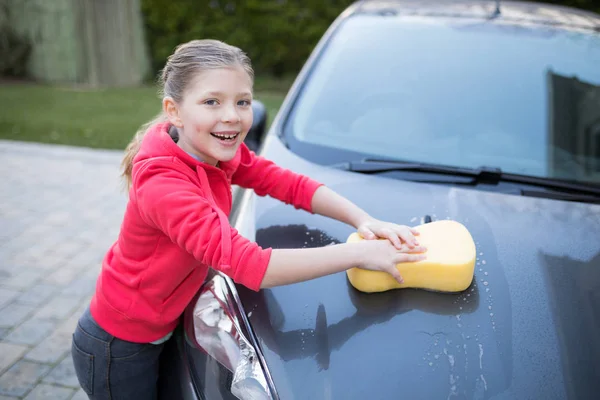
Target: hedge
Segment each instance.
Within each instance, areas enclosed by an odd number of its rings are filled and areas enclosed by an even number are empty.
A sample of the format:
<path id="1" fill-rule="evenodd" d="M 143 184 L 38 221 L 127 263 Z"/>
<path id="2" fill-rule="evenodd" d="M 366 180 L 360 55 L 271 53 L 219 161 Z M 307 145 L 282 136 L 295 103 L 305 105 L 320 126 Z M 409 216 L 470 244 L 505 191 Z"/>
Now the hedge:
<path id="1" fill-rule="evenodd" d="M 195 38 L 213 38 L 223 40 L 244 49 L 250 56 L 257 74 L 265 74 L 277 76 L 294 74 L 300 69 L 319 39 L 331 23 L 354 0 L 142 0 L 142 9 L 151 56 L 153 73 L 158 72 L 163 66 L 166 59 L 178 44 Z M 592 10 L 600 13 L 600 6 L 597 0 L 548 0 L 547 2 Z"/>
<path id="2" fill-rule="evenodd" d="M 342 10 L 352 3 L 352 0 L 179 0 L 142 0 L 142 7 L 153 65 L 154 71 L 158 71 L 177 44 L 196 38 L 210 38 L 219 39 L 240 47 L 250 55 L 257 73 L 279 76 L 296 72 L 308 56 L 323 33 Z"/>

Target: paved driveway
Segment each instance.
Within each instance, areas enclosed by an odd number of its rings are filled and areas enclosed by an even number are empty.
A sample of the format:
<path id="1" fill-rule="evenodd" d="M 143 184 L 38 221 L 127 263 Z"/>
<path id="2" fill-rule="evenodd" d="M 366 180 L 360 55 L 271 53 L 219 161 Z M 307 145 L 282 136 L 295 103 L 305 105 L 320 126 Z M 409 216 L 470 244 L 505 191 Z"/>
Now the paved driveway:
<path id="1" fill-rule="evenodd" d="M 0 141 L 0 400 L 15 399 L 88 399 L 79 388 L 73 369 L 70 354 L 71 335 L 80 314 L 86 306 L 93 290 L 104 252 L 117 236 L 126 201 L 119 175 L 121 152 L 84 149 L 47 145 Z"/>

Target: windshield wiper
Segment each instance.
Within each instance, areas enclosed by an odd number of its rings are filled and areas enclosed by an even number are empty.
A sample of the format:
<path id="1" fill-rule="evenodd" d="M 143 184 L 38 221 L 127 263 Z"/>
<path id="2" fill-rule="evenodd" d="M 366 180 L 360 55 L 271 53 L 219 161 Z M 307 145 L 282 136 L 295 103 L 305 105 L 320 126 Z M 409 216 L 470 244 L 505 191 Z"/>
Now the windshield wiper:
<path id="1" fill-rule="evenodd" d="M 365 158 L 365 159 L 332 165 L 332 167 L 365 174 L 376 174 L 394 171 L 401 171 L 434 174 L 467 179 L 419 180 L 425 182 L 452 183 L 476 185 L 483 183 L 496 184 L 500 182 L 509 182 L 528 185 L 562 191 L 555 196 L 549 192 L 521 190 L 523 195 L 540 196 L 564 199 L 568 198 L 578 201 L 589 201 L 598 202 L 600 198 L 600 187 L 592 184 L 574 182 L 557 179 L 506 173 L 499 168 L 484 166 L 477 168 L 470 168 L 392 160 Z M 576 194 L 577 198 L 572 198 Z"/>

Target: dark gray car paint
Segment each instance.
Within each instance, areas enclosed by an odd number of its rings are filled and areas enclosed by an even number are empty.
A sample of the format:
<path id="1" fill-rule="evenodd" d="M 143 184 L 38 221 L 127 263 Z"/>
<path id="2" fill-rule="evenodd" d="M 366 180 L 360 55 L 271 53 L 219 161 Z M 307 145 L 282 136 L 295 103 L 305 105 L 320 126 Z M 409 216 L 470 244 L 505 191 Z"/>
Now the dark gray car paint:
<path id="1" fill-rule="evenodd" d="M 476 240 L 478 256 L 473 285 L 461 294 L 446 294 L 407 289 L 366 295 L 351 288 L 344 273 L 256 293 L 239 286 L 240 295 L 281 399 L 427 399 L 450 398 L 487 399 L 596 399 L 600 394 L 599 344 L 600 330 L 600 206 L 417 183 L 345 172 L 312 164 L 291 152 L 276 138 L 317 53 L 325 45 L 322 41 L 295 83 L 271 129 L 261 154 L 283 166 L 318 179 L 380 219 L 408 225 L 418 225 L 427 214 L 435 220 L 449 218 L 464 223 Z M 247 231 L 262 247 L 299 248 L 344 242 L 353 229 L 338 222 L 297 210 L 272 199 L 252 196 L 241 204 L 240 219 L 246 221 Z M 566 23 L 576 14 L 587 19 L 585 23 L 597 23 L 597 16 L 537 4 L 501 2 L 506 17 L 550 24 Z M 494 2 L 472 2 L 484 9 L 469 8 L 468 2 L 458 2 L 473 12 L 493 14 Z M 434 2 L 426 2 L 430 9 L 423 12 L 444 13 Z M 377 2 L 365 2 L 370 11 L 377 11 Z M 378 2 L 401 11 L 395 2 Z"/>
<path id="2" fill-rule="evenodd" d="M 424 398 L 527 399 L 597 398 L 599 392 L 600 326 L 600 206 L 445 187 L 340 171 L 311 164 L 288 151 L 278 139 L 270 136 L 262 154 L 285 167 L 315 178 L 353 201 L 377 218 L 402 224 L 418 225 L 426 214 L 436 220 L 448 218 L 461 222 L 468 228 L 476 241 L 478 255 L 473 285 L 463 293 L 448 294 L 406 289 L 374 294 L 364 294 L 352 289 L 343 273 L 303 283 L 254 292 L 240 287 L 239 292 L 282 399 Z M 353 229 L 338 222 L 298 210 L 273 199 L 253 196 L 252 201 L 242 204 L 241 218 L 251 213 L 256 220 L 256 241 L 263 247 L 284 248 L 312 247 L 344 242 Z"/>

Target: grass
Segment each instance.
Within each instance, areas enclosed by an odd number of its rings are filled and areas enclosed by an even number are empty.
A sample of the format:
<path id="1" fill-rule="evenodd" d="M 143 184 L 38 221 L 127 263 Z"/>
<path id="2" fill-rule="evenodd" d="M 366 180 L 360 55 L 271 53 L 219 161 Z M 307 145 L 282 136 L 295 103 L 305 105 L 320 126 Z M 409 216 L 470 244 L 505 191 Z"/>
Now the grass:
<path id="1" fill-rule="evenodd" d="M 6 139 L 111 149 L 123 149 L 140 126 L 154 117 L 160 110 L 160 104 L 155 87 L 147 87 L 92 90 L 77 88 L 38 85 L 27 83 L 0 84 L 0 139 Z M 263 102 L 268 110 L 268 123 L 270 124 L 281 104 L 291 82 L 287 80 L 275 80 L 271 78 L 256 77 L 255 97 Z"/>

